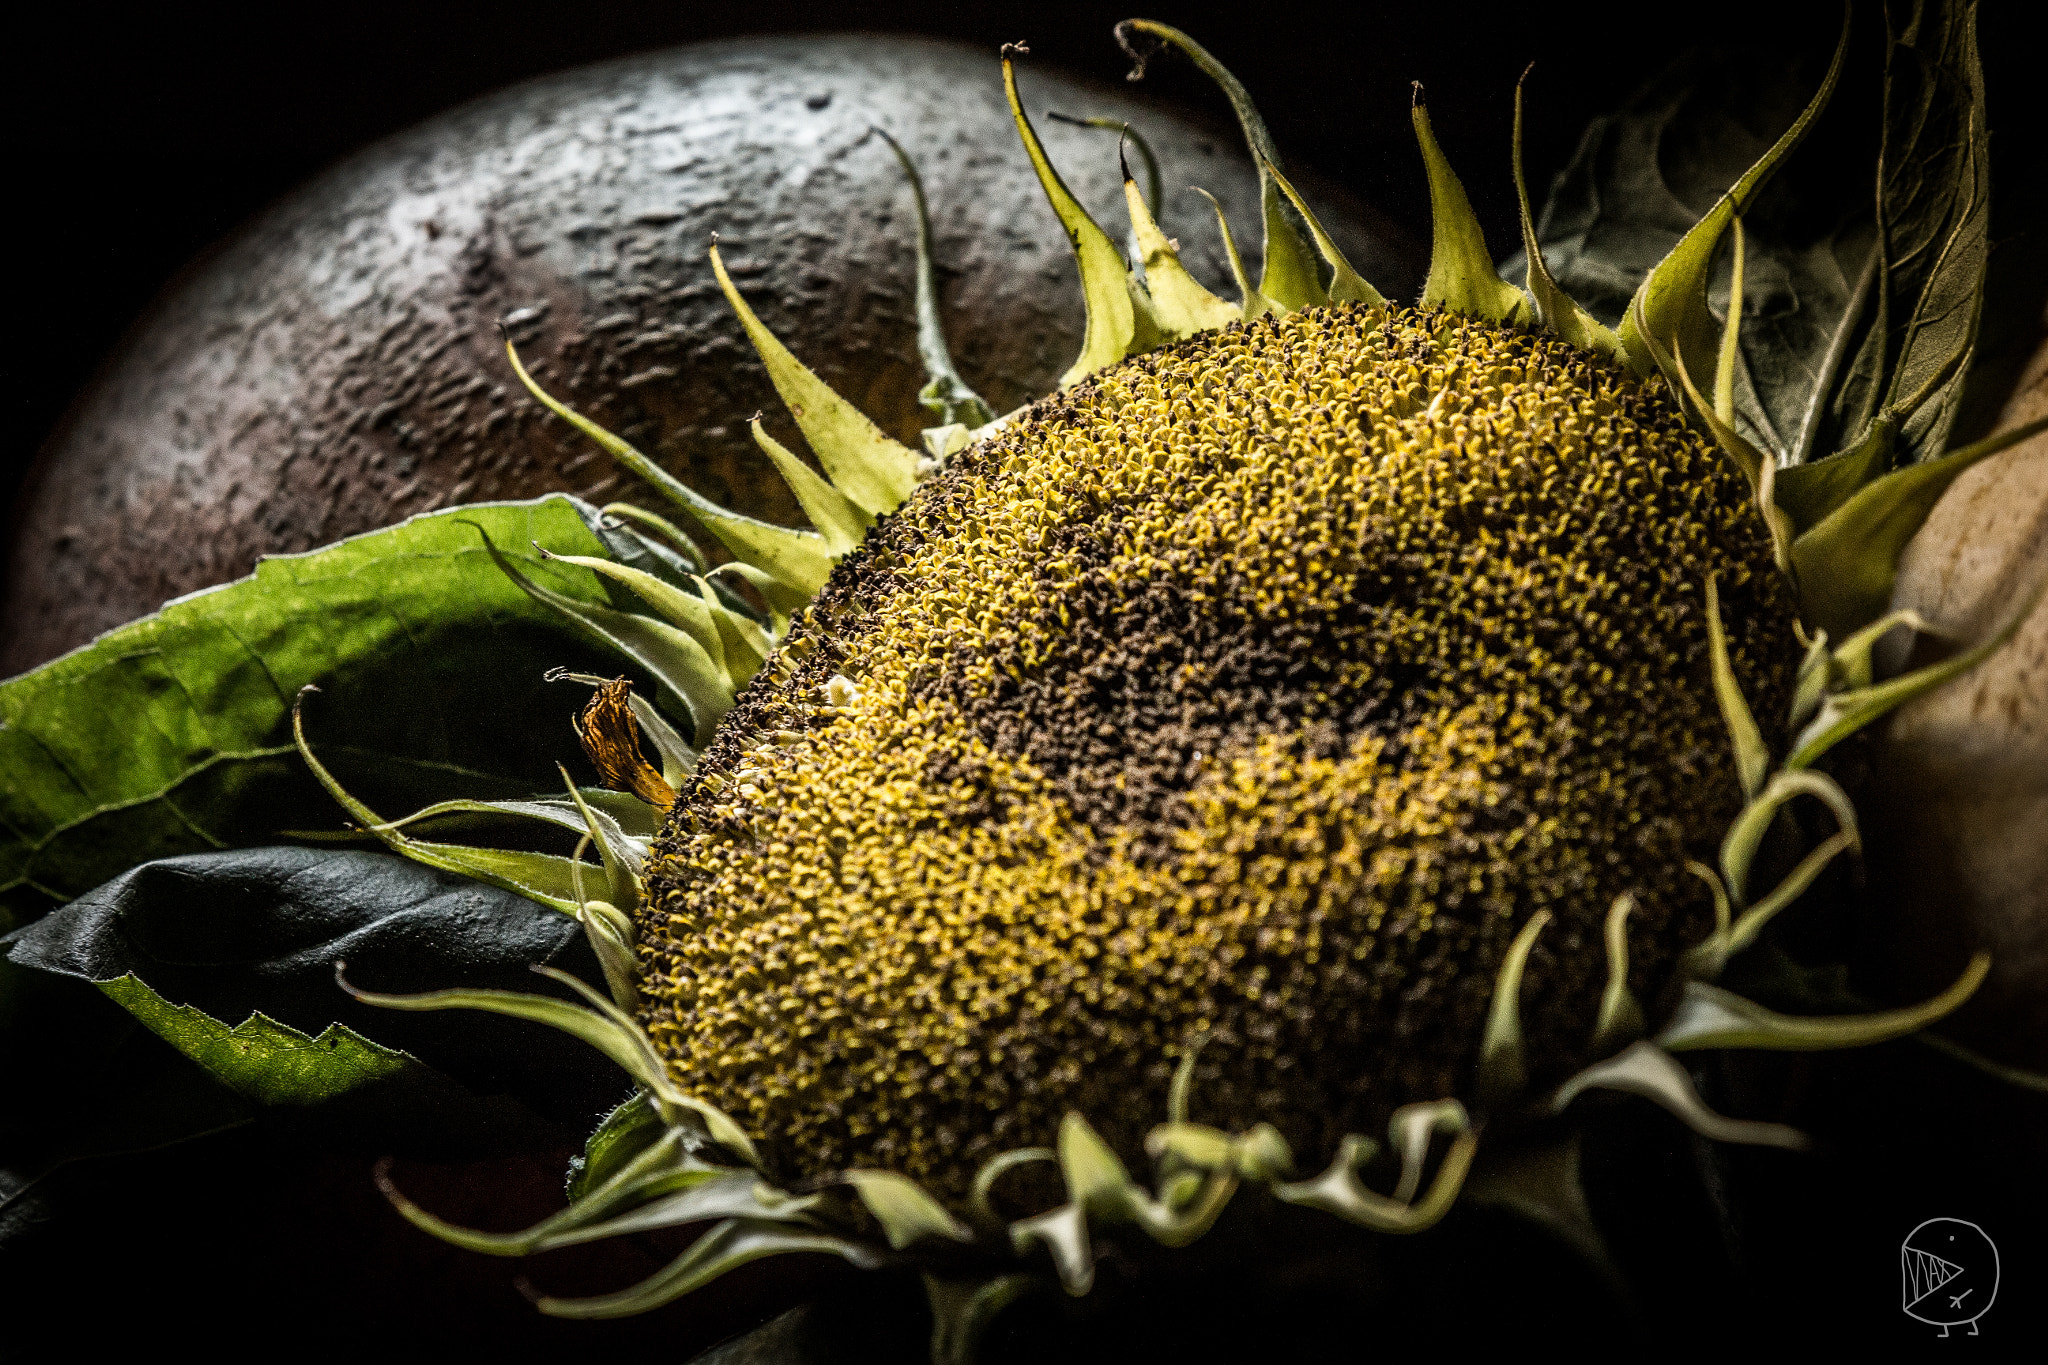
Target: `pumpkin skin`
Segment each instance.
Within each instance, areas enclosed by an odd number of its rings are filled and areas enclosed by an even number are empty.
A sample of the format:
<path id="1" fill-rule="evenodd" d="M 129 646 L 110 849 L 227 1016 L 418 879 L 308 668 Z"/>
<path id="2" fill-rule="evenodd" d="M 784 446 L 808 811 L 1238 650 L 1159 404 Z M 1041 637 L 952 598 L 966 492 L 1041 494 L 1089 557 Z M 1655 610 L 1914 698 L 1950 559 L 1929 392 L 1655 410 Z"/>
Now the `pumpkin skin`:
<path id="1" fill-rule="evenodd" d="M 1868 789 L 1861 794 L 1871 830 L 1868 872 L 1882 911 L 1878 983 L 1890 998 L 1905 998 L 1977 948 L 1993 953 L 1992 975 L 1946 1030 L 1983 1054 L 2036 1071 L 2048 1072 L 2048 766 L 2048 601 L 2037 603 L 2006 645 L 1964 676 L 1898 710 L 1874 742 Z M 1903 554 L 1891 606 L 1918 611 L 1963 643 L 1975 643 L 2001 628 L 2048 572 L 2048 433 L 2039 433 L 1958 477 Z M 2036 334 L 2031 355 L 1993 427 L 2000 432 L 2048 414 L 2048 341 Z"/>
<path id="2" fill-rule="evenodd" d="M 249 573 L 257 555 L 299 551 L 454 503 L 572 491 L 590 499 L 654 498 L 520 392 L 499 349 L 500 318 L 543 384 L 720 501 L 770 519 L 799 521 L 794 502 L 744 433 L 748 416 L 781 408 L 712 281 L 703 255 L 714 231 L 761 317 L 830 383 L 903 439 L 924 425 L 912 303 L 914 222 L 910 188 L 874 125 L 892 132 L 920 167 L 932 208 L 944 316 L 961 372 L 1001 411 L 1047 389 L 1078 348 L 1083 311 L 1067 243 L 1030 174 L 984 50 L 909 37 L 807 36 L 721 41 L 628 58 L 530 82 L 441 116 L 358 154 L 275 206 L 162 295 L 44 447 L 19 499 L 0 603 L 0 677 L 24 670 L 181 594 Z M 1031 107 L 1132 121 L 1160 154 L 1164 227 L 1188 243 L 1190 268 L 1219 291 L 1228 279 L 1209 206 L 1184 186 L 1207 188 L 1255 244 L 1256 181 L 1234 138 L 1110 88 L 1035 69 L 1023 77 Z M 1321 213 L 1359 267 L 1405 296 L 1419 277 L 1409 241 L 1383 219 L 1310 178 Z M 1085 203 L 1106 211 L 1120 198 L 1114 136 L 1045 121 L 1049 149 Z"/>

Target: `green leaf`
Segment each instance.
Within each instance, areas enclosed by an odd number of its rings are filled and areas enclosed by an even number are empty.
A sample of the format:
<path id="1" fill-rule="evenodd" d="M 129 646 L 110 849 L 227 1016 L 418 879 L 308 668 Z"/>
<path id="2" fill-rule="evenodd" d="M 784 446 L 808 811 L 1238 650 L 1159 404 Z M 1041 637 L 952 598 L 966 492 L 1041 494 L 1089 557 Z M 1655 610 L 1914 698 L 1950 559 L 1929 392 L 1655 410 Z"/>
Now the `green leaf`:
<path id="1" fill-rule="evenodd" d="M 1691 369 L 1711 374 L 1716 366 L 1715 341 L 1707 308 L 1706 287 L 1719 244 L 1732 219 L 1749 211 L 1752 200 L 1806 134 L 1834 92 L 1849 44 L 1846 25 L 1833 59 L 1818 91 L 1790 127 L 1756 160 L 1644 278 L 1617 332 L 1636 371 L 1650 373 L 1649 340 L 1666 346 Z M 1678 375 L 1667 372 L 1666 377 L 1676 387 Z"/>
<path id="2" fill-rule="evenodd" d="M 1975 42 L 1975 5 L 1968 0 L 1885 7 L 1888 43 L 1884 79 L 1881 169 L 1876 205 L 1878 258 L 1873 320 L 1830 403 L 1830 415 L 1844 435 L 1855 436 L 1883 409 L 1910 408 L 1898 437 L 1907 463 L 1942 454 L 1963 386 L 1964 362 L 1975 342 L 1989 251 L 1989 147 L 1983 79 Z"/>
<path id="3" fill-rule="evenodd" d="M 131 973 L 99 984 L 107 995 L 244 1099 L 262 1106 L 314 1107 L 361 1089 L 419 1080 L 426 1074 L 417 1059 L 369 1041 L 343 1025 L 331 1024 L 316 1037 L 273 1021 L 258 1011 L 233 1028 L 190 1006 L 172 1006 Z"/>
<path id="4" fill-rule="evenodd" d="M 505 1096 L 575 1132 L 628 1088 L 615 1072 L 572 1041 L 480 1015 L 400 1015 L 358 1005 L 334 984 L 334 961 L 345 956 L 360 980 L 404 991 L 447 984 L 547 988 L 527 970 L 532 963 L 565 962 L 589 980 L 602 979 L 581 932 L 566 918 L 515 894 L 420 866 L 382 852 L 276 847 L 188 856 L 144 865 L 85 895 L 10 939 L 10 969 L 41 979 L 104 983 L 132 977 L 171 1008 L 190 1007 L 227 1028 L 256 1014 L 301 1038 L 318 1039 L 336 1025 L 379 1049 L 411 1056 L 476 1096 Z M 409 1120 L 426 1142 L 437 1124 L 463 1143 L 489 1134 L 465 1125 L 506 1120 L 429 1094 Z M 0 1055 L 30 1046 L 49 1021 L 27 1012 L 13 1021 L 0 1044 Z"/>
<path id="5" fill-rule="evenodd" d="M 0 1090 L 8 1099 L 0 1108 L 0 1249 L 38 1232 L 45 1224 L 67 1216 L 66 1181 L 53 1178 L 78 1162 L 93 1164 L 76 1178 L 97 1183 L 119 1177 L 120 1159 L 197 1139 L 252 1122 L 255 1111 L 88 983 L 12 963 L 0 952 L 0 994 L 18 1010 L 6 1023 L 8 1044 L 0 1047 Z"/>
<path id="6" fill-rule="evenodd" d="M 1858 11 L 1842 93 L 1767 187 L 1741 196 L 1747 255 L 1740 328 L 1730 378 L 1734 425 L 1750 443 L 1782 461 L 1781 500 L 1801 531 L 1885 468 L 1940 455 L 1959 398 L 1983 283 L 1988 170 L 1982 86 L 1969 3 L 1938 2 Z M 1792 127 L 1816 82 L 1811 63 L 1757 61 L 1758 47 L 1695 50 L 1659 72 L 1614 113 L 1595 120 L 1548 198 L 1535 233 L 1556 283 L 1603 321 L 1621 322 L 1632 294 L 1685 237 L 1720 210 L 1719 195 L 1748 166 L 1768 161 L 1780 131 Z M 1708 285 L 1703 304 L 1672 292 L 1658 339 L 1670 346 L 1674 331 L 1693 374 L 1705 379 L 1716 343 L 1712 317 L 1728 320 L 1732 263 L 1700 237 L 1687 250 L 1686 273 Z M 1887 420 L 1904 429 L 1897 444 L 1872 438 Z M 1818 484 L 1795 470 L 1834 464 Z"/>
<path id="7" fill-rule="evenodd" d="M 512 547 L 540 539 L 566 549 L 599 552 L 584 505 L 559 496 L 526 503 L 487 504 L 428 515 L 305 554 L 266 558 L 250 578 L 181 599 L 56 661 L 0 685 L 0 908 L 21 923 L 143 862 L 179 854 L 276 842 L 281 830 L 332 825 L 335 809 L 291 746 L 293 697 L 308 682 L 324 687 L 323 752 L 349 787 L 377 804 L 408 810 L 445 797 L 514 797 L 551 785 L 570 710 L 542 678 L 552 665 L 618 670 L 568 623 L 530 599 L 494 567 L 469 520 Z M 547 567 L 527 551 L 508 558 L 573 602 L 601 603 L 603 591 L 590 575 Z"/>

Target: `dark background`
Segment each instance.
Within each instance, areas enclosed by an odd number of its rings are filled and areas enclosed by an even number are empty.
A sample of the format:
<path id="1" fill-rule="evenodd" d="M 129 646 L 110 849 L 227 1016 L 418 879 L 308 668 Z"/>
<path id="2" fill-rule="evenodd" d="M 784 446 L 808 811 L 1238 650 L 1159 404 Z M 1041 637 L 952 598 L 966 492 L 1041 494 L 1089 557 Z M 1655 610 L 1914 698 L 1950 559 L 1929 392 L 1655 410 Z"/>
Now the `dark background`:
<path id="1" fill-rule="evenodd" d="M 898 0 L 873 6 L 770 0 L 723 6 L 640 0 L 574 7 L 531 0 L 425 3 L 360 0 L 349 5 L 168 7 L 152 11 L 53 6 L 37 17 L 41 39 L 16 48 L 11 156 L 19 247 L 9 289 L 15 348 L 8 433 L 0 450 L 0 496 L 10 498 L 32 453 L 128 326 L 175 273 L 266 205 L 353 150 L 464 101 L 530 77 L 632 52 L 752 32 L 867 29 L 944 35 L 987 47 L 1027 38 L 1037 60 L 1116 81 L 1129 69 L 1110 28 L 1135 11 L 1184 27 L 1231 65 L 1254 93 L 1287 156 L 1342 178 L 1427 240 L 1427 197 L 1407 118 L 1411 79 L 1429 84 L 1433 122 L 1502 254 L 1514 246 L 1513 196 L 1506 167 L 1513 81 L 1533 59 L 1527 162 L 1535 196 L 1569 155 L 1580 128 L 1685 44 L 1706 35 L 1749 35 L 1767 47 L 1826 54 L 1841 14 L 1831 3 L 1718 4 L 1706 29 L 1694 10 L 1637 4 L 1304 5 L 1176 3 L 1134 9 L 1119 3 Z M 1148 89 L 1227 119 L 1227 106 L 1184 61 L 1157 62 Z M 1991 60 L 2017 61 L 2017 40 L 1997 41 L 1995 17 L 1984 35 Z"/>

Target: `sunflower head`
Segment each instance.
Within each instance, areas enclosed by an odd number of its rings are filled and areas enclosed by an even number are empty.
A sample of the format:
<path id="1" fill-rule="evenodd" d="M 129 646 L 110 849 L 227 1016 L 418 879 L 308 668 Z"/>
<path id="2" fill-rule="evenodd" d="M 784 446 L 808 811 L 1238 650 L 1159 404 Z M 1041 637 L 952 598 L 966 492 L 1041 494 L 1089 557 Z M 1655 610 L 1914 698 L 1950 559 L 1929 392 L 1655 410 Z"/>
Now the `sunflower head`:
<path id="1" fill-rule="evenodd" d="M 1214 331 L 1094 374 L 954 460 L 852 554 L 794 629 L 816 648 L 745 693 L 656 842 L 641 930 L 645 1025 L 677 1076 L 780 1145 L 806 1174 L 879 1165 L 964 1193 L 980 1163 L 1004 1149 L 1051 1143 L 1067 1110 L 1089 1114 L 1126 1156 L 1139 1155 L 1179 1057 L 1206 1039 L 1196 1075 L 1204 1120 L 1235 1131 L 1268 1120 L 1308 1156 L 1418 1100 L 1473 1094 L 1486 1013 L 1503 955 L 1531 915 L 1549 915 L 1523 978 L 1528 1051 L 1553 1084 L 1589 1059 L 1607 974 L 1602 923 L 1616 897 L 1632 898 L 1630 987 L 1658 998 L 1681 949 L 1712 929 L 1712 901 L 1684 863 L 1709 856 L 1742 797 L 1710 680 L 1702 584 L 1717 576 L 1739 676 L 1771 715 L 1782 713 L 1797 667 L 1793 605 L 1739 476 L 1656 387 L 1557 339 L 1444 312 L 1341 304 Z"/>

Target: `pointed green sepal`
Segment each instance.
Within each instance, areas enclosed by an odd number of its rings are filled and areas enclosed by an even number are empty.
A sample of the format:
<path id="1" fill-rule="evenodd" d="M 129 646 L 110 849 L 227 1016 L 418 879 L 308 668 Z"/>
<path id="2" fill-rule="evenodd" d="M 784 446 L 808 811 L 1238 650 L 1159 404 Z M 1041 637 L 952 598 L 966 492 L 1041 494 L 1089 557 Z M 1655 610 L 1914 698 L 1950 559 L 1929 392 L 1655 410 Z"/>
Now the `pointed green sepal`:
<path id="1" fill-rule="evenodd" d="M 699 578 L 696 583 L 700 597 L 708 609 L 714 626 L 720 637 L 721 651 L 730 685 L 735 695 L 748 684 L 773 651 L 774 645 L 767 633 L 755 621 L 725 608 L 709 580 Z"/>
<path id="2" fill-rule="evenodd" d="M 739 578 L 759 593 L 768 606 L 769 621 L 767 635 L 771 642 L 779 644 L 788 632 L 792 617 L 809 602 L 812 593 L 798 590 L 753 565 L 731 562 L 711 570 L 711 578 L 730 577 Z"/>
<path id="3" fill-rule="evenodd" d="M 1015 125 L 1047 199 L 1068 235 L 1079 268 L 1086 318 L 1082 351 L 1060 380 L 1061 387 L 1071 386 L 1097 371 L 1124 359 L 1131 352 L 1136 325 L 1135 309 L 1126 281 L 1127 269 L 1120 251 L 1069 191 L 1048 158 L 1024 110 L 1017 89 L 1014 64 L 1006 54 L 1003 61 L 1005 88 Z"/>
<path id="4" fill-rule="evenodd" d="M 1730 956 L 1748 947 L 1768 923 L 1796 900 L 1838 855 L 1860 847 L 1858 830 L 1851 828 L 1839 830 L 1809 852 L 1768 896 L 1753 905 L 1734 921 L 1726 937 L 1726 951 Z"/>
<path id="5" fill-rule="evenodd" d="M 1155 222 L 1134 180 L 1127 178 L 1122 182 L 1136 243 L 1145 274 L 1145 289 L 1164 340 L 1176 341 L 1203 331 L 1219 329 L 1242 317 L 1242 310 L 1210 293 L 1181 265 L 1176 248 Z"/>
<path id="6" fill-rule="evenodd" d="M 913 1180 L 897 1173 L 874 1170 L 851 1170 L 841 1175 L 882 1229 L 892 1249 L 902 1251 L 922 1241 L 971 1242 L 973 1232 Z"/>
<path id="7" fill-rule="evenodd" d="M 419 840 L 403 834 L 396 823 L 385 821 L 345 789 L 312 752 L 304 734 L 303 703 L 306 693 L 320 690 L 308 685 L 293 702 L 293 739 L 304 762 L 320 784 L 364 829 L 397 854 L 420 864 L 466 876 L 514 893 L 571 917 L 578 915 L 575 883 L 578 871 L 573 860 L 550 854 L 494 849 Z"/>
<path id="8" fill-rule="evenodd" d="M 1576 1097 L 1590 1089 L 1607 1089 L 1636 1095 L 1655 1102 L 1703 1136 L 1715 1141 L 1803 1150 L 1811 1145 L 1800 1131 L 1780 1124 L 1729 1119 L 1707 1108 L 1682 1065 L 1656 1045 L 1646 1041 L 1637 1043 L 1619 1056 L 1583 1070 L 1560 1087 L 1552 1102 L 1554 1112 L 1562 1112 Z"/>
<path id="9" fill-rule="evenodd" d="M 1274 1195 L 1286 1202 L 1321 1209 L 1359 1225 L 1381 1232 L 1404 1234 L 1426 1230 L 1446 1214 L 1462 1188 L 1477 1147 L 1477 1134 L 1466 1126 L 1459 1129 L 1423 1199 L 1412 1204 L 1369 1190 L 1358 1176 L 1358 1169 L 1377 1145 L 1357 1134 L 1345 1137 L 1335 1160 L 1322 1174 L 1307 1181 L 1275 1186 Z M 1401 1115 L 1397 1112 L 1393 1127 L 1401 1127 Z M 1450 1118 L 1463 1119 L 1461 1107 Z M 1404 1170 L 1403 1185 L 1409 1183 Z"/>
<path id="10" fill-rule="evenodd" d="M 824 540 L 827 551 L 836 558 L 851 552 L 864 540 L 874 518 L 767 433 L 758 415 L 749 424 L 758 447 L 767 454 Z"/>
<path id="11" fill-rule="evenodd" d="M 1037 1276 L 1020 1273 L 1001 1274 L 985 1278 L 957 1278 L 927 1273 L 922 1277 L 933 1321 L 930 1345 L 931 1365 L 974 1365 L 980 1340 L 990 1324 L 1008 1305 L 1039 1288 L 1042 1282 Z"/>
<path id="12" fill-rule="evenodd" d="M 1715 915 L 1715 928 L 1714 933 L 1717 938 L 1724 938 L 1732 926 L 1732 905 L 1728 891 L 1719 874 L 1705 864 L 1698 861 L 1688 859 L 1685 864 L 1685 870 L 1707 885 L 1714 903 Z M 1718 971 L 1718 961 L 1714 970 Z"/>
<path id="13" fill-rule="evenodd" d="M 1131 125 L 1125 121 L 1104 117 L 1077 117 L 1054 110 L 1047 110 L 1047 118 L 1073 126 L 1116 132 L 1120 135 L 1119 156 L 1122 161 L 1124 144 L 1137 147 L 1146 172 L 1146 187 L 1144 201 L 1151 213 L 1156 213 L 1162 203 L 1161 180 L 1158 163 L 1146 139 Z M 1125 246 L 1128 266 L 1142 279 L 1145 248 L 1140 244 L 1134 223 L 1127 234 Z M 1124 179 L 1131 179 L 1127 160 L 1124 169 Z"/>
<path id="14" fill-rule="evenodd" d="M 1706 580 L 1706 602 L 1712 681 L 1718 704 L 1735 753 L 1739 780 L 1744 798 L 1753 799 L 1763 785 L 1769 766 L 1769 753 L 1733 670 L 1721 617 L 1715 576 L 1710 572 Z"/>
<path id="15" fill-rule="evenodd" d="M 1383 307 L 1387 300 L 1351 266 L 1339 247 L 1288 180 L 1270 163 L 1263 168 L 1301 217 L 1306 225 L 1319 252 L 1333 272 L 1327 291 L 1329 302 L 1357 302 L 1370 307 Z"/>
<path id="16" fill-rule="evenodd" d="M 1777 501 L 1789 518 L 1796 534 L 1805 534 L 1890 468 L 1900 424 L 1888 414 L 1880 414 L 1853 447 L 1815 462 L 1789 466 L 1779 471 Z"/>
<path id="17" fill-rule="evenodd" d="M 695 741 L 703 745 L 735 700 L 721 661 L 713 659 L 705 647 L 683 630 L 652 618 L 581 602 L 534 583 L 500 552 L 481 525 L 473 524 L 497 566 L 533 598 L 557 610 L 649 671 L 692 717 Z"/>
<path id="18" fill-rule="evenodd" d="M 2048 577 L 2044 577 L 2000 630 L 1985 641 L 1953 657 L 1878 684 L 1825 694 L 1817 714 L 1796 737 L 1786 767 L 1807 768 L 1836 744 L 1900 706 L 1975 667 L 2011 639 L 2048 592 Z"/>
<path id="19" fill-rule="evenodd" d="M 1643 1011 L 1628 985 L 1629 958 L 1626 922 L 1636 903 L 1631 895 L 1624 893 L 1612 902 L 1605 924 L 1604 937 L 1607 965 L 1607 977 L 1592 1042 L 1593 1050 L 1601 1054 L 1610 1053 L 1641 1037 L 1645 1028 Z"/>
<path id="20" fill-rule="evenodd" d="M 951 356 L 940 319 L 929 210 L 920 175 L 905 149 L 887 132 L 879 128 L 873 130 L 891 147 L 913 190 L 916 218 L 916 279 L 915 302 L 920 357 L 925 367 L 928 383 L 920 390 L 919 401 L 942 424 L 959 423 L 972 428 L 993 420 L 994 414 L 985 401 L 960 377 Z"/>
<path id="21" fill-rule="evenodd" d="M 1809 622 L 1841 638 L 1878 616 L 1890 599 L 1900 555 L 1952 482 L 1972 466 L 2048 428 L 2047 416 L 1994 435 L 1939 458 L 1906 467 L 1867 484 L 1794 541 L 1791 554 L 1798 573 L 1804 612 Z"/>
<path id="22" fill-rule="evenodd" d="M 506 352 L 518 377 L 534 398 L 621 461 L 629 469 L 664 493 L 709 529 L 734 555 L 810 596 L 816 592 L 830 575 L 833 562 L 817 534 L 777 526 L 730 511 L 694 492 L 631 445 L 553 398 L 530 377 L 509 341 Z M 688 541 L 671 524 L 642 512 L 640 516 L 683 545 Z"/>
<path id="23" fill-rule="evenodd" d="M 698 643 L 714 665 L 722 668 L 720 638 L 710 612 L 697 594 L 686 591 L 652 574 L 602 557 L 556 554 L 537 544 L 536 548 L 545 559 L 586 569 L 628 587 L 670 625 L 680 629 Z"/>
<path id="24" fill-rule="evenodd" d="M 1477 1090 L 1481 1103 L 1491 1108 L 1509 1103 L 1526 1088 L 1527 1078 L 1520 1013 L 1520 987 L 1527 960 L 1538 935 L 1552 918 L 1548 910 L 1534 913 L 1513 940 L 1499 968 L 1481 1048 Z"/>
<path id="25" fill-rule="evenodd" d="M 1517 194 L 1527 269 L 1525 289 L 1533 309 L 1533 321 L 1557 333 L 1565 341 L 1581 349 L 1613 359 L 1622 359 L 1621 343 L 1615 333 L 1585 311 L 1558 286 L 1544 262 L 1532 214 L 1523 168 L 1522 147 L 1523 86 L 1529 73 L 1526 69 L 1516 88 L 1513 133 L 1512 171 Z"/>
<path id="26" fill-rule="evenodd" d="M 1832 777 L 1811 770 L 1782 769 L 1771 776 L 1757 796 L 1746 805 L 1731 824 L 1723 839 L 1721 872 L 1728 894 L 1739 905 L 1745 903 L 1745 884 L 1758 847 L 1780 809 L 1799 796 L 1810 796 L 1822 801 L 1835 813 L 1840 828 L 1854 836 L 1857 826 L 1854 809 L 1846 793 Z"/>
<path id="27" fill-rule="evenodd" d="M 407 1221 L 443 1241 L 485 1255 L 520 1257 L 534 1254 L 553 1244 L 555 1239 L 593 1225 L 642 1198 L 687 1159 L 677 1133 L 662 1129 L 657 1120 L 647 1143 L 572 1197 L 571 1205 L 523 1230 L 509 1233 L 487 1233 L 446 1222 L 418 1206 L 398 1189 L 389 1176 L 388 1161 L 379 1163 L 373 1176 L 381 1193 Z M 620 1107 L 626 1111 L 643 1096 Z"/>
<path id="28" fill-rule="evenodd" d="M 688 567 L 699 573 L 709 572 L 711 566 L 694 540 L 673 523 L 655 513 L 629 503 L 615 502 L 604 505 L 600 510 L 602 516 L 635 523 L 655 532 L 666 546 L 687 560 Z"/>
<path id="29" fill-rule="evenodd" d="M 799 361 L 759 319 L 734 285 L 715 242 L 708 253 L 720 287 L 764 364 L 777 391 L 835 487 L 865 510 L 877 516 L 895 510 L 915 487 L 918 473 L 917 453 L 886 435 L 876 424 Z"/>
<path id="30" fill-rule="evenodd" d="M 1824 693 L 1831 680 L 1833 662 L 1828 646 L 1828 637 L 1826 631 L 1816 631 L 1810 640 L 1796 676 L 1794 696 L 1788 711 L 1788 723 L 1795 730 L 1805 724 L 1817 711 L 1822 703 Z"/>
<path id="31" fill-rule="evenodd" d="M 1990 955 L 1979 952 L 1951 988 L 1920 1004 L 1895 1010 L 1843 1016 L 1792 1016 L 1779 1014 L 1731 992 L 1697 981 L 1687 983 L 1677 1011 L 1655 1041 L 1668 1051 L 1731 1048 L 1790 1051 L 1830 1050 L 1872 1044 L 1912 1033 L 1952 1013 L 1974 993 L 1990 969 Z"/>
<path id="32" fill-rule="evenodd" d="M 535 1308 L 550 1316 L 575 1319 L 607 1319 L 631 1316 L 663 1306 L 743 1265 L 769 1256 L 806 1253 L 836 1256 L 861 1269 L 877 1269 L 885 1259 L 872 1248 L 817 1231 L 765 1220 L 733 1218 L 717 1224 L 662 1270 L 637 1285 L 614 1294 L 576 1299 L 542 1296 L 535 1299 Z"/>
<path id="33" fill-rule="evenodd" d="M 1681 354 L 1652 347 L 1660 363 L 1675 366 L 1682 390 L 1722 451 L 1737 463 L 1752 486 L 1752 501 L 1771 536 L 1775 561 L 1780 570 L 1791 573 L 1794 536 L 1791 520 L 1775 503 L 1777 468 L 1775 458 L 1759 450 L 1728 423 L 1701 395 Z"/>
<path id="34" fill-rule="evenodd" d="M 360 990 L 345 979 L 346 962 L 336 962 L 336 978 L 341 987 L 360 1003 L 407 1012 L 428 1012 L 452 1009 L 470 1009 L 543 1024 L 590 1045 L 645 1086 L 651 1079 L 664 1084 L 666 1078 L 647 1066 L 647 1050 L 632 1025 L 554 997 L 491 989 L 455 989 L 400 995 Z M 566 973 L 548 972 L 551 976 L 566 977 Z"/>
<path id="35" fill-rule="evenodd" d="M 1716 365 L 1713 411 L 1719 424 L 1732 427 L 1735 420 L 1734 389 L 1736 371 L 1740 362 L 1740 329 L 1745 287 L 1746 255 L 1746 238 L 1742 217 L 1738 213 L 1731 221 L 1734 241 L 1730 291 Z"/>
<path id="36" fill-rule="evenodd" d="M 1264 230 L 1264 263 L 1258 293 L 1285 312 L 1329 302 L 1310 249 L 1286 214 L 1281 190 L 1272 171 L 1282 163 L 1278 150 L 1244 86 L 1202 46 L 1179 30 L 1152 20 L 1134 19 L 1117 24 L 1117 39 L 1139 63 L 1132 77 L 1142 74 L 1143 62 L 1129 36 L 1133 32 L 1148 34 L 1178 48 L 1226 94 L 1238 119 L 1251 157 L 1260 170 L 1261 207 Z M 1247 306 L 1247 317 L 1255 316 Z"/>
<path id="37" fill-rule="evenodd" d="M 1195 192 L 1201 194 L 1211 205 L 1234 280 L 1240 293 L 1240 309 L 1243 319 L 1248 322 L 1267 314 L 1284 311 L 1259 292 L 1250 280 L 1227 220 L 1218 201 L 1208 191 L 1196 188 Z"/>
<path id="38" fill-rule="evenodd" d="M 1461 183 L 1434 138 L 1420 82 L 1414 84 L 1410 118 L 1425 162 L 1430 191 L 1433 232 L 1431 261 L 1421 300 L 1424 307 L 1440 307 L 1491 322 L 1513 323 L 1528 321 L 1534 312 L 1530 299 L 1523 292 L 1499 277 L 1485 243 L 1483 232 Z"/>
<path id="39" fill-rule="evenodd" d="M 969 1193 L 969 1210 L 985 1225 L 991 1228 L 1002 1228 L 1002 1221 L 992 1205 L 993 1186 L 1008 1172 L 1028 1164 L 1056 1163 L 1058 1154 L 1049 1148 L 1035 1147 L 1009 1150 L 991 1157 L 978 1169 Z"/>

